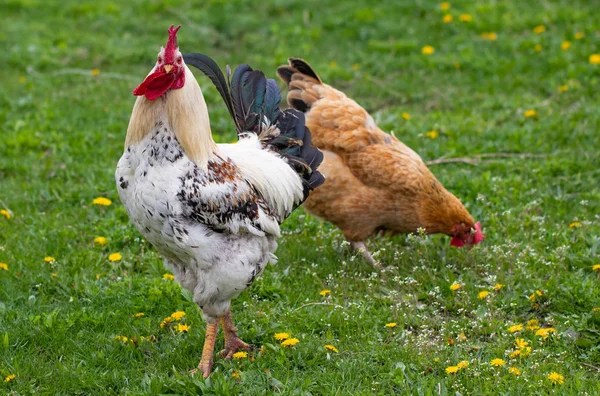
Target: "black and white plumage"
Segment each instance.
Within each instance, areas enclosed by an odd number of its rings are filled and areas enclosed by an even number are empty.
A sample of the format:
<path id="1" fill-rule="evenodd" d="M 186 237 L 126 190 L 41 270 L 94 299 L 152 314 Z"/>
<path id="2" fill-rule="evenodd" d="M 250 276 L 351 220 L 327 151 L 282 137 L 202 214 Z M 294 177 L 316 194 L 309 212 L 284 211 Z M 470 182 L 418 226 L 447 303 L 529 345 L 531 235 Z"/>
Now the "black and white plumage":
<path id="1" fill-rule="evenodd" d="M 236 70 L 233 83 L 226 82 L 218 67 L 210 70 L 227 85 L 227 103 L 238 131 L 239 141 L 235 144 L 216 144 L 212 138 L 207 108 L 199 85 L 184 61 L 176 45 L 177 28 L 170 27 L 166 49 L 161 49 L 156 65 L 144 81 L 133 93 L 138 96 L 130 120 L 124 152 L 116 169 L 116 182 L 119 194 L 131 220 L 140 232 L 164 258 L 165 266 L 174 272 L 176 280 L 192 293 L 207 323 L 205 346 L 199 367 L 205 376 L 209 375 L 212 364 L 212 350 L 219 322 L 223 325 L 227 355 L 247 345 L 238 339 L 229 310 L 231 300 L 249 286 L 270 261 L 274 261 L 281 224 L 308 196 L 309 191 L 319 186 L 324 180 L 317 169 L 323 155 L 310 144 L 310 133 L 304 124 L 304 115 L 294 110 L 281 112 L 279 108 L 280 92 L 273 80 L 267 80 L 263 74 L 243 65 Z"/>

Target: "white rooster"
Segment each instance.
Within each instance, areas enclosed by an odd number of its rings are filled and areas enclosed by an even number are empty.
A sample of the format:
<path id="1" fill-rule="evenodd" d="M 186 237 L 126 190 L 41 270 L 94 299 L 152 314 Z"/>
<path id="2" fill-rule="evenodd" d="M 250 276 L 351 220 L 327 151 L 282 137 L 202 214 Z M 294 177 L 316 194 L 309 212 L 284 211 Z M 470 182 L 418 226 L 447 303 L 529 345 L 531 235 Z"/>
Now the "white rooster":
<path id="1" fill-rule="evenodd" d="M 304 115 L 294 110 L 279 111 L 280 92 L 274 80 L 267 80 L 263 73 L 241 64 L 227 81 L 214 61 L 199 53 L 182 56 L 177 45 L 176 35 L 179 27 L 170 26 L 167 45 L 160 50 L 156 64 L 148 76 L 133 92 L 137 97 L 127 131 L 124 153 L 117 166 L 116 177 L 118 191 L 132 221 L 140 232 L 164 258 L 165 267 L 173 271 L 178 282 L 192 293 L 207 323 L 203 352 L 198 368 L 205 378 L 210 375 L 217 332 L 221 322 L 225 340 L 224 358 L 231 358 L 234 352 L 250 347 L 238 338 L 230 313 L 230 300 L 245 290 L 264 269 L 267 263 L 275 260 L 276 239 L 280 234 L 280 224 L 325 178 L 316 170 L 322 159 L 322 153 L 312 146 L 310 133 L 304 123 Z M 199 68 L 210 77 L 223 97 L 236 125 L 239 141 L 235 144 L 216 144 L 212 138 L 208 112 L 201 90 L 186 62 Z"/>

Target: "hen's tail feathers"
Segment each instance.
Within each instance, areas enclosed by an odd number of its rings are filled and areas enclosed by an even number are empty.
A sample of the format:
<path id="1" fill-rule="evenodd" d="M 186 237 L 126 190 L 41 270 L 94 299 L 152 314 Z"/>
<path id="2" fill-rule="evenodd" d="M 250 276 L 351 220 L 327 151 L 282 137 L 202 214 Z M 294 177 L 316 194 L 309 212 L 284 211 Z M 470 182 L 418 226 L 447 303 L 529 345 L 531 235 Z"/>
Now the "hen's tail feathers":
<path id="1" fill-rule="evenodd" d="M 253 69 L 249 66 L 244 64 L 237 67 L 232 76 L 228 65 L 226 69 L 227 77 L 225 77 L 216 62 L 207 56 L 202 54 L 193 53 L 183 55 L 186 64 L 196 67 L 209 77 L 221 95 L 234 121 L 239 136 L 249 133 L 257 134 L 263 146 L 273 150 L 286 159 L 288 163 L 302 178 L 304 187 L 304 200 L 308 197 L 309 192 L 324 182 L 324 177 L 317 169 L 323 159 L 323 154 L 315 147 L 311 145 L 311 134 L 305 123 L 305 115 L 293 109 L 281 111 L 279 106 L 281 99 L 280 90 L 275 80 L 266 78 L 263 72 Z"/>
<path id="2" fill-rule="evenodd" d="M 322 85 L 322 81 L 308 63 L 301 59 L 297 58 L 288 58 L 289 65 L 280 66 L 276 71 L 281 80 L 287 84 L 289 89 L 287 97 L 288 104 L 292 107 L 300 111 L 305 112 L 312 107 L 312 105 L 321 98 L 313 89 L 314 85 Z"/>

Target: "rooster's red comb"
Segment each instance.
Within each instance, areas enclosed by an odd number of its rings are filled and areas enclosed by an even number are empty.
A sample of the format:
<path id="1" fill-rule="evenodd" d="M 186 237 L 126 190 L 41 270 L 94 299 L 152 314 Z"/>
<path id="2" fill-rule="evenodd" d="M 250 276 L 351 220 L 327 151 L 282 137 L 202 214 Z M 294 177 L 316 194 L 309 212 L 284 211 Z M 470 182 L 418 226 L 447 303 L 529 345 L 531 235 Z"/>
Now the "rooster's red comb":
<path id="1" fill-rule="evenodd" d="M 174 25 L 171 25 L 168 31 L 169 35 L 169 38 L 167 42 L 165 50 L 169 52 L 171 52 L 177 49 L 177 33 L 181 26 L 174 27 Z"/>

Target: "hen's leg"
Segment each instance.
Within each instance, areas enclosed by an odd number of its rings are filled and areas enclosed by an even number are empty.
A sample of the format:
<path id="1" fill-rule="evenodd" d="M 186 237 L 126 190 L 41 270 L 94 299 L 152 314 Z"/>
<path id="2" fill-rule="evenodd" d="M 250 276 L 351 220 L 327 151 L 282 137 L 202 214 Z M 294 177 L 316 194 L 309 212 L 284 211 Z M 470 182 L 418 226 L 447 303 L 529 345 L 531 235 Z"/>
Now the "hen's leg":
<path id="1" fill-rule="evenodd" d="M 350 245 L 352 249 L 357 250 L 359 251 L 364 259 L 373 265 L 374 268 L 378 270 L 382 270 L 383 269 L 380 264 L 376 261 L 368 250 L 364 242 L 360 241 L 361 242 L 350 241 Z"/>
<path id="2" fill-rule="evenodd" d="M 244 350 L 249 350 L 252 348 L 250 346 L 239 338 L 237 334 L 237 329 L 234 325 L 230 311 L 228 310 L 226 314 L 221 318 L 221 322 L 223 330 L 224 336 L 225 349 L 221 352 L 221 356 L 228 360 L 232 358 L 234 353 L 235 353 L 241 349 Z"/>
<path id="3" fill-rule="evenodd" d="M 201 360 L 198 366 L 198 370 L 192 370 L 191 374 L 195 374 L 199 369 L 205 379 L 210 375 L 213 363 L 213 356 L 217 333 L 218 333 L 219 322 L 215 321 L 214 323 L 207 323 L 206 328 L 205 340 L 204 343 Z"/>

